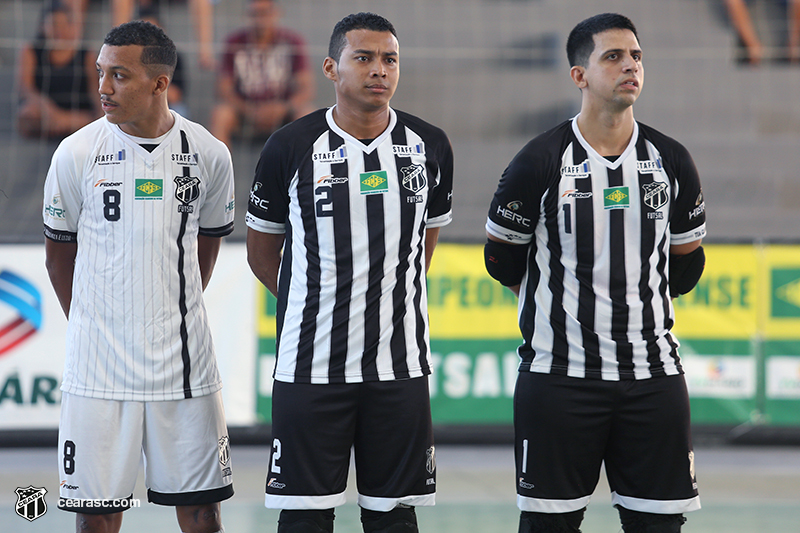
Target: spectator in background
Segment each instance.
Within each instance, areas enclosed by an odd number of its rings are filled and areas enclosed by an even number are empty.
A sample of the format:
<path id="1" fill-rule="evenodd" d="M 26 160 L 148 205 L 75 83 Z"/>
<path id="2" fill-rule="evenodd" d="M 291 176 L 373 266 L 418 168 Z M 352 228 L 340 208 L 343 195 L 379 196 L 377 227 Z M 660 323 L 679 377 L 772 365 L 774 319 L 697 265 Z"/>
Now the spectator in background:
<path id="1" fill-rule="evenodd" d="M 177 63 L 168 90 L 168 96 L 167 96 L 169 108 L 176 111 L 185 118 L 190 118 L 189 110 L 185 101 L 186 87 L 186 78 L 183 66 L 185 62 L 179 51 Z M 157 4 L 153 3 L 147 5 L 140 5 L 138 19 L 147 22 L 164 29 L 159 19 L 159 10 Z"/>
<path id="2" fill-rule="evenodd" d="M 61 138 L 75 131 L 102 115 L 97 92 L 98 78 L 95 64 L 96 54 L 83 48 L 81 42 L 81 28 L 72 6 L 60 0 L 47 0 L 44 4 L 38 33 L 34 41 L 22 49 L 19 65 L 19 87 L 22 101 L 18 115 L 18 127 L 21 134 L 27 137 Z"/>
<path id="3" fill-rule="evenodd" d="M 244 129 L 248 135 L 261 134 L 265 138 L 278 128 L 310 112 L 314 93 L 313 80 L 304 40 L 294 32 L 278 25 L 281 14 L 280 6 L 273 0 L 249 0 L 248 8 L 251 24 L 235 32 L 227 38 L 217 85 L 218 97 L 223 101 L 214 108 L 211 119 L 211 132 L 230 147 L 231 135 Z"/>
<path id="4" fill-rule="evenodd" d="M 765 48 L 757 32 L 747 4 L 747 0 L 724 0 L 725 6 L 732 25 L 736 32 L 740 49 L 737 59 L 741 63 L 757 65 L 765 58 Z M 786 19 L 788 24 L 785 42 L 786 49 L 784 53 L 770 54 L 774 59 L 796 62 L 800 59 L 800 0 L 780 0 L 781 5 L 786 9 Z"/>
<path id="5" fill-rule="evenodd" d="M 205 69 L 213 69 L 215 65 L 213 47 L 213 6 L 214 0 L 186 0 L 194 23 L 198 46 L 199 62 L 200 66 Z M 132 20 L 134 8 L 138 3 L 140 10 L 156 7 L 159 0 L 112 0 L 112 25 L 116 26 Z"/>

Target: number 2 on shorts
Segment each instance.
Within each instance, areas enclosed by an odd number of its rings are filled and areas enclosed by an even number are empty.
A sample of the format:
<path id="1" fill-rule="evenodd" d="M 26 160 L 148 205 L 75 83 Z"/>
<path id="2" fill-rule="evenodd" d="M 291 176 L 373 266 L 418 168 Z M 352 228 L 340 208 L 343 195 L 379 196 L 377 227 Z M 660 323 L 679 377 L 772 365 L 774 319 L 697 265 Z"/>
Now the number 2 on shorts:
<path id="1" fill-rule="evenodd" d="M 273 439 L 273 451 L 271 463 L 271 472 L 278 474 L 282 473 L 281 472 L 281 467 L 277 465 L 277 461 L 281 456 L 281 443 L 279 439 Z"/>

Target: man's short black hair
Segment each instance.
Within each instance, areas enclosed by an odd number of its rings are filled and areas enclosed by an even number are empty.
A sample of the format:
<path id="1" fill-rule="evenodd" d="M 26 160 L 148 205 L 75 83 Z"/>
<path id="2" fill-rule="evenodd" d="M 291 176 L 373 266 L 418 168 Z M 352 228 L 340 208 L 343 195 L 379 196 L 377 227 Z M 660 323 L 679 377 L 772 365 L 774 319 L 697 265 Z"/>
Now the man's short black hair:
<path id="1" fill-rule="evenodd" d="M 392 23 L 382 16 L 369 12 L 362 12 L 349 15 L 337 23 L 330 38 L 328 55 L 338 63 L 340 59 L 341 53 L 347 43 L 346 39 L 346 35 L 349 31 L 363 29 L 380 32 L 391 32 L 397 39 L 397 34 Z"/>
<path id="2" fill-rule="evenodd" d="M 594 35 L 608 30 L 617 29 L 630 30 L 638 38 L 637 30 L 630 19 L 622 15 L 614 13 L 603 13 L 584 20 L 575 26 L 569 35 L 566 48 L 570 67 L 577 66 L 587 66 L 589 58 L 594 49 Z"/>
<path id="3" fill-rule="evenodd" d="M 153 71 L 163 70 L 171 79 L 177 62 L 177 50 L 174 43 L 160 27 L 148 22 L 138 20 L 122 24 L 112 29 L 106 36 L 103 43 L 110 46 L 124 46 L 135 45 L 142 46 L 143 50 L 140 59 L 143 64 Z"/>

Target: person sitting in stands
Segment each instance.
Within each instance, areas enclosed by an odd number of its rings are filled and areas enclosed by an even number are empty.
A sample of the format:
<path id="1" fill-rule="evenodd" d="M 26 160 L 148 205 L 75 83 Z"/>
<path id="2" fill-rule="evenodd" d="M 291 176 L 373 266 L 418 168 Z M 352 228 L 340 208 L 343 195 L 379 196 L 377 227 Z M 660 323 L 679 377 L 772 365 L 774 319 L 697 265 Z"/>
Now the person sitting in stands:
<path id="1" fill-rule="evenodd" d="M 71 6 L 60 0 L 47 0 L 43 7 L 39 31 L 35 40 L 22 49 L 19 67 L 19 86 L 22 103 L 18 114 L 18 127 L 21 134 L 26 137 L 60 138 L 69 135 L 102 115 L 97 92 L 98 78 L 96 67 L 96 54 L 88 51 L 81 44 L 81 27 Z"/>

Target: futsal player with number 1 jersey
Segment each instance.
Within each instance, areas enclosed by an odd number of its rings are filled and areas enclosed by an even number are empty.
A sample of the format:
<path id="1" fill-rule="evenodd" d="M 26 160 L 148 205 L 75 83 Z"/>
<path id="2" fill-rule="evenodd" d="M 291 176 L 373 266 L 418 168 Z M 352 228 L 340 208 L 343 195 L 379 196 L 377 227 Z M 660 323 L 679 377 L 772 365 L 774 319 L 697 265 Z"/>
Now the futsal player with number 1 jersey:
<path id="1" fill-rule="evenodd" d="M 487 221 L 486 268 L 493 277 L 519 294 L 519 324 L 524 341 L 518 350 L 521 361 L 514 400 L 517 501 L 520 511 L 520 533 L 578 531 L 603 463 L 625 533 L 672 533 L 680 530 L 684 513 L 700 509 L 690 432 L 689 400 L 675 336 L 670 331 L 675 319 L 671 299 L 692 290 L 704 268 L 705 207 L 698 174 L 688 151 L 675 140 L 634 119 L 633 106 L 644 84 L 643 55 L 633 23 L 621 14 L 603 14 L 584 20 L 572 30 L 567 45 L 571 77 L 583 97 L 580 114 L 530 141 L 509 164 L 494 195 Z"/>

